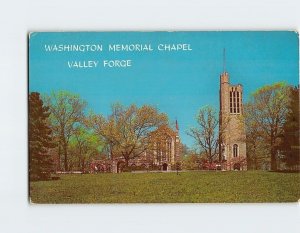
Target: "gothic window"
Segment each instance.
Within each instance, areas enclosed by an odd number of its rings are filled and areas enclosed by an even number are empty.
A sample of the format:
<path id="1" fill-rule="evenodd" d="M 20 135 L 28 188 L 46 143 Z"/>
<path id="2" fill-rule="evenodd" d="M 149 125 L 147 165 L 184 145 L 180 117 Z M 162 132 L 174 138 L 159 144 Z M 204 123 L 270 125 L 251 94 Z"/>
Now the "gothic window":
<path id="1" fill-rule="evenodd" d="M 235 144 L 233 146 L 233 157 L 237 157 L 238 155 L 238 146 L 239 145 Z"/>
<path id="2" fill-rule="evenodd" d="M 169 139 L 168 144 L 168 153 L 170 157 L 171 155 L 171 139 Z"/>
<path id="3" fill-rule="evenodd" d="M 238 114 L 242 113 L 242 91 L 241 93 L 238 89 L 238 87 L 231 87 L 229 93 L 229 112 L 234 114 Z"/>
<path id="4" fill-rule="evenodd" d="M 240 105 L 239 92 L 237 92 L 237 113 L 240 113 Z"/>
<path id="5" fill-rule="evenodd" d="M 243 114 L 242 99 L 242 95 L 243 93 L 241 91 L 241 98 L 240 96 L 241 104 L 241 113 Z"/>
<path id="6" fill-rule="evenodd" d="M 226 149 L 225 145 L 222 145 L 221 149 L 222 147 L 222 159 L 225 160 L 226 160 Z"/>
<path id="7" fill-rule="evenodd" d="M 156 153 L 157 151 L 157 160 L 160 161 L 161 161 L 161 145 L 159 141 L 156 145 L 157 146 L 156 151 L 157 149 Z"/>
<path id="8" fill-rule="evenodd" d="M 233 95 L 233 105 L 234 109 L 233 113 L 236 113 L 236 93 L 234 90 Z"/>
<path id="9" fill-rule="evenodd" d="M 234 112 L 233 111 L 232 104 L 232 91 L 230 91 L 230 113 Z"/>

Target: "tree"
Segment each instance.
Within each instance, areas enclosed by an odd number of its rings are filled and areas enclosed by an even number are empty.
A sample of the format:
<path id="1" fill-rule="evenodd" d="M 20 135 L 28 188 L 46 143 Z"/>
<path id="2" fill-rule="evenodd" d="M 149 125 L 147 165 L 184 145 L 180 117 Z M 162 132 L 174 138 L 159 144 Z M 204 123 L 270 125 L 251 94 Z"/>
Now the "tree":
<path id="1" fill-rule="evenodd" d="M 31 92 L 29 95 L 29 119 L 28 123 L 29 149 L 29 168 L 30 180 L 40 180 L 49 179 L 52 168 L 53 162 L 49 154 L 49 150 L 54 146 L 52 142 L 51 130 L 48 124 L 49 111 L 49 107 L 44 106 L 43 101 L 42 101 L 38 92 Z"/>
<path id="2" fill-rule="evenodd" d="M 64 157 L 64 167 L 65 171 L 69 171 L 68 162 L 68 147 L 70 138 L 74 132 L 76 125 L 80 124 L 84 116 L 84 110 L 86 106 L 86 102 L 80 99 L 79 95 L 77 95 L 64 91 L 60 91 L 58 92 L 52 92 L 50 96 L 45 96 L 45 100 L 49 108 L 51 113 L 50 117 L 53 130 L 58 140 L 58 149 L 62 148 L 63 153 Z"/>
<path id="3" fill-rule="evenodd" d="M 192 149 L 189 148 L 185 145 L 183 145 L 182 155 L 182 168 L 186 170 L 199 170 L 201 165 L 201 162 L 204 158 L 206 156 L 201 153 L 197 152 L 197 149 L 192 148 Z"/>
<path id="4" fill-rule="evenodd" d="M 264 133 L 258 125 L 257 121 L 254 121 L 252 116 L 251 118 L 251 112 L 256 110 L 254 105 L 246 104 L 244 110 L 244 118 L 246 134 L 247 156 L 247 163 L 248 169 L 269 169 L 269 167 L 265 165 L 270 163 L 270 149 L 268 145 L 269 144 L 264 142 L 265 138 Z"/>
<path id="5" fill-rule="evenodd" d="M 72 156 L 71 160 L 73 160 L 73 164 L 70 165 L 72 166 L 76 165 L 75 166 L 83 172 L 85 171 L 85 168 L 90 160 L 97 157 L 102 149 L 103 146 L 99 138 L 96 134 L 92 132 L 92 130 L 88 128 L 83 124 L 81 124 L 75 129 L 73 134 L 70 139 L 70 151 L 71 151 L 73 156 Z"/>
<path id="6" fill-rule="evenodd" d="M 247 121 L 246 123 L 246 137 L 247 153 L 247 164 L 248 170 L 253 169 L 257 170 L 258 169 L 264 169 L 264 170 L 269 168 L 270 160 L 270 150 L 268 144 L 264 143 L 264 138 L 259 135 L 251 126 L 247 125 Z M 247 130 L 249 128 L 251 130 Z"/>
<path id="7" fill-rule="evenodd" d="M 271 170 L 277 170 L 276 159 L 276 150 L 279 144 L 281 138 L 283 134 L 283 127 L 286 120 L 286 116 L 288 109 L 287 107 L 289 102 L 289 91 L 288 86 L 284 83 L 276 83 L 272 85 L 267 85 L 259 89 L 254 93 L 253 93 L 249 102 L 245 106 L 245 111 L 246 133 L 248 136 L 248 140 L 250 135 L 256 139 L 262 140 L 269 149 L 269 151 L 271 158 Z"/>
<path id="8" fill-rule="evenodd" d="M 204 150 L 206 157 L 210 163 L 212 163 L 218 153 L 219 141 L 219 135 L 217 131 L 219 124 L 219 118 L 215 110 L 210 106 L 206 106 L 202 108 L 201 108 L 198 113 L 196 117 L 197 125 L 197 127 L 190 128 L 187 132 L 187 134 L 193 138 L 194 138 L 196 146 L 201 150 L 199 151 Z M 220 129 L 220 133 L 224 130 Z M 224 125 L 226 125 L 225 122 Z"/>
<path id="9" fill-rule="evenodd" d="M 288 110 L 285 123 L 283 128 L 284 130 L 282 144 L 280 145 L 280 149 L 284 151 L 285 156 L 285 160 L 288 166 L 291 168 L 291 167 L 299 165 L 300 155 L 299 151 L 300 147 L 299 142 L 300 144 L 299 135 L 299 86 L 297 87 L 289 87 L 290 100 L 288 106 L 287 105 Z"/>
<path id="10" fill-rule="evenodd" d="M 151 106 L 145 105 L 138 107 L 133 104 L 128 107 L 125 107 L 118 103 L 112 105 L 112 114 L 106 118 L 101 115 L 96 115 L 94 114 L 90 116 L 90 123 L 96 132 L 109 148 L 111 158 L 122 157 L 125 159 L 125 165 L 128 166 L 129 160 L 139 157 L 146 151 L 152 149 L 154 145 L 154 137 L 153 132 L 161 126 L 167 124 L 168 120 L 166 115 L 162 113 L 159 113 L 157 109 Z"/>

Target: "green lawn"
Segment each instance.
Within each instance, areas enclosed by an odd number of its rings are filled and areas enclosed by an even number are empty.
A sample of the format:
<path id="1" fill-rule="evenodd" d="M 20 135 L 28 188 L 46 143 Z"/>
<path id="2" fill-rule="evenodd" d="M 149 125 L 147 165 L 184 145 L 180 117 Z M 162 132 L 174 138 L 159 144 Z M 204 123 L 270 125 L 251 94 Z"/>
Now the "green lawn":
<path id="1" fill-rule="evenodd" d="M 30 186 L 31 203 L 35 203 L 182 203 L 233 202 L 296 202 L 300 196 L 300 173 L 282 173 L 255 171 L 239 172 L 213 172 L 182 172 L 178 175 L 175 173 L 145 173 L 139 174 L 133 173 L 111 174 L 60 175 L 60 180 L 32 182 Z"/>

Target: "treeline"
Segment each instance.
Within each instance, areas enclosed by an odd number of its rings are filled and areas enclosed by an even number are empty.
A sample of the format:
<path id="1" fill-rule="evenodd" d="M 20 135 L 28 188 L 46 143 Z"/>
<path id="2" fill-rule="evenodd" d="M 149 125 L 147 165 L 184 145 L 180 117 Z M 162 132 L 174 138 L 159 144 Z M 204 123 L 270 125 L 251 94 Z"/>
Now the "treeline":
<path id="1" fill-rule="evenodd" d="M 85 172 L 89 167 L 91 160 L 96 159 L 104 159 L 120 157 L 124 159 L 127 167 L 129 161 L 140 156 L 147 150 L 152 150 L 158 137 L 164 137 L 155 131 L 158 127 L 168 124 L 168 118 L 166 114 L 160 112 L 153 106 L 145 105 L 138 107 L 133 104 L 127 107 L 117 103 L 112 105 L 111 110 L 111 114 L 105 116 L 91 112 L 87 112 L 87 103 L 77 95 L 64 91 L 61 91 L 42 96 L 36 92 L 30 93 L 29 98 L 29 171 L 31 180 L 48 179 L 54 170 L 65 171 L 79 170 Z"/>
<path id="2" fill-rule="evenodd" d="M 112 105 L 110 114 L 106 116 L 88 111 L 86 102 L 77 95 L 63 90 L 42 96 L 36 92 L 29 93 L 29 114 L 28 130 L 29 146 L 29 171 L 31 180 L 48 179 L 51 173 L 57 170 L 62 171 L 78 170 L 85 172 L 89 167 L 90 161 L 94 159 L 122 157 L 127 165 L 130 160 L 137 158 L 147 151 L 155 150 L 155 144 L 159 139 L 163 140 L 164 135 L 155 130 L 164 125 L 168 125 L 168 115 L 159 112 L 155 107 L 147 105 L 138 107 L 134 104 L 126 107 L 118 103 Z M 288 169 L 299 169 L 299 87 L 292 87 L 283 83 L 277 83 L 262 87 L 252 94 L 249 100 L 244 106 L 244 119 L 246 130 L 246 136 L 248 169 L 263 169 L 270 165 L 270 169 L 274 170 L 281 169 L 283 164 Z M 219 161 L 219 136 L 224 129 L 219 128 L 219 113 L 212 107 L 206 106 L 200 109 L 196 117 L 197 125 L 185 132 L 195 139 L 195 150 L 184 147 L 182 169 L 198 169 L 200 164 Z"/>

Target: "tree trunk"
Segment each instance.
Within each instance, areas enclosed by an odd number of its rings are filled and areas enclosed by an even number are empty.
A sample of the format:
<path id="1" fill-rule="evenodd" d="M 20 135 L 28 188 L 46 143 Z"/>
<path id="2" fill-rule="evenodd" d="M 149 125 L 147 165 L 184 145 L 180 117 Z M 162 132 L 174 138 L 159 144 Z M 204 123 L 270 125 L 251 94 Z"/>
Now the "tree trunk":
<path id="1" fill-rule="evenodd" d="M 271 138 L 271 169 L 272 171 L 276 171 L 277 170 L 276 157 L 276 152 L 274 148 L 274 141 L 272 136 Z"/>
<path id="2" fill-rule="evenodd" d="M 61 171 L 61 145 L 62 144 L 58 143 L 58 170 Z"/>
<path id="3" fill-rule="evenodd" d="M 271 152 L 271 169 L 272 171 L 276 171 L 277 170 L 276 157 L 276 152 L 273 147 L 272 145 Z"/>
<path id="4" fill-rule="evenodd" d="M 219 162 L 221 163 L 223 160 L 223 149 L 221 145 L 217 146 L 219 147 Z"/>
<path id="5" fill-rule="evenodd" d="M 81 146 L 79 146 L 79 164 L 78 168 L 82 170 L 82 161 L 83 163 L 82 154 Z"/>
<path id="6" fill-rule="evenodd" d="M 254 163 L 255 167 L 254 165 L 256 171 L 258 169 L 258 165 L 257 156 L 255 155 L 254 159 Z"/>
<path id="7" fill-rule="evenodd" d="M 86 160 L 82 159 L 82 173 L 86 172 L 85 171 L 85 161 Z"/>
<path id="8" fill-rule="evenodd" d="M 254 142 L 254 164 L 255 170 L 258 170 L 258 165 L 257 156 L 256 149 L 256 145 Z"/>
<path id="9" fill-rule="evenodd" d="M 128 169 L 127 170 L 129 162 L 129 157 L 126 153 L 125 156 L 123 153 L 123 156 L 125 160 L 125 164 L 124 169 L 125 167 L 127 171 Z"/>
<path id="10" fill-rule="evenodd" d="M 125 167 L 128 168 L 129 160 L 129 158 L 125 158 Z"/>
<path id="11" fill-rule="evenodd" d="M 63 146 L 64 148 L 63 147 L 64 151 L 64 163 L 65 171 L 68 171 L 69 167 L 68 166 L 68 159 L 67 148 L 67 144 L 65 141 Z"/>

